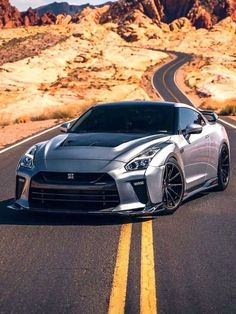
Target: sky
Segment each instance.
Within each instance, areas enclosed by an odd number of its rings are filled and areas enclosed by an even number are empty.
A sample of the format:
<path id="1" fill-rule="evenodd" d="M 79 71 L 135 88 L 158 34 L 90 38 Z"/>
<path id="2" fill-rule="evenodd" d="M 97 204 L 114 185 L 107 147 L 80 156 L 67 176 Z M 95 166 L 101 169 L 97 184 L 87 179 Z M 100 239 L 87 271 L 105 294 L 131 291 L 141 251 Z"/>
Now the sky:
<path id="1" fill-rule="evenodd" d="M 57 1 L 55 2 L 67 2 L 70 4 L 74 4 L 79 5 L 84 4 L 89 2 L 91 4 L 95 5 L 103 3 L 108 1 L 102 0 L 87 0 L 83 1 L 77 0 L 27 0 L 10 0 L 10 3 L 15 6 L 21 11 L 23 11 L 29 8 L 30 7 L 34 8 L 50 3 Z"/>

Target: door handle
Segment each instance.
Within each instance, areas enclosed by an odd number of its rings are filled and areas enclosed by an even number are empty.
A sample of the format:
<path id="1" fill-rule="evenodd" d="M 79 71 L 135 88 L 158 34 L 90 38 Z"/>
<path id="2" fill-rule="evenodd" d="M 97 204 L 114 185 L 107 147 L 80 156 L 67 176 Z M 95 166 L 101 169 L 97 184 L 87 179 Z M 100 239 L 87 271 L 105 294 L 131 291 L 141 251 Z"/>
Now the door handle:
<path id="1" fill-rule="evenodd" d="M 209 135 L 206 135 L 205 137 L 206 139 L 209 138 Z"/>

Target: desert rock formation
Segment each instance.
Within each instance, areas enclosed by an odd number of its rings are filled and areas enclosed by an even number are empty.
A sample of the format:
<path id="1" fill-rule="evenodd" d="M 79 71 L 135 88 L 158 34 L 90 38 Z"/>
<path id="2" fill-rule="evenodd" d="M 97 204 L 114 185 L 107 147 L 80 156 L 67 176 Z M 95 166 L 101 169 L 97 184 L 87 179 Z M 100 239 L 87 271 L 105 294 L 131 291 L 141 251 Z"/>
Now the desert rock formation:
<path id="1" fill-rule="evenodd" d="M 205 28 L 210 29 L 221 20 L 229 16 L 236 22 L 236 0 L 161 0 L 119 0 L 109 5 L 105 4 L 95 8 L 88 5 L 78 13 L 71 16 L 66 12 L 58 17 L 50 11 L 40 15 L 30 7 L 26 12 L 20 13 L 15 7 L 11 6 L 9 0 L 0 0 L 0 28 L 9 28 L 21 26 L 59 24 L 60 22 L 66 25 L 71 22 L 78 23 L 93 11 L 93 15 L 96 22 L 103 24 L 109 22 L 117 23 L 121 29 L 124 24 L 131 23 L 141 24 L 143 20 L 148 19 L 153 23 L 160 27 L 164 23 L 170 24 L 175 20 L 182 18 L 187 18 L 195 28 Z M 130 36 L 125 35 L 129 41 L 136 39 L 134 35 Z M 172 24 L 171 28 L 174 29 L 179 26 Z M 62 15 L 66 15 L 66 19 L 62 18 Z M 121 35 L 126 32 L 120 31 Z"/>
<path id="2" fill-rule="evenodd" d="M 60 21 L 64 25 L 69 23 L 71 19 L 71 17 L 69 16 L 62 19 L 60 16 L 57 20 L 57 16 L 54 14 L 49 12 L 45 13 L 41 16 L 31 8 L 30 8 L 25 12 L 19 12 L 19 10 L 10 4 L 9 0 L 0 0 L 0 29 L 3 28 L 12 28 L 22 26 L 26 26 L 26 27 L 30 26 L 41 25 L 51 25 L 56 23 L 60 25 Z"/>
<path id="3" fill-rule="evenodd" d="M 69 15 L 59 14 L 58 16 L 57 14 L 56 23 L 54 24 L 59 25 L 68 25 L 71 21 L 72 17 Z"/>
<path id="4" fill-rule="evenodd" d="M 0 3 L 0 28 L 8 28 L 17 27 L 22 25 L 22 21 L 21 14 L 14 6 L 11 6 L 8 0 L 1 0 Z"/>
<path id="5" fill-rule="evenodd" d="M 138 11 L 146 16 L 158 25 L 160 26 L 161 22 L 170 23 L 177 19 L 184 17 L 188 18 L 196 28 L 205 28 L 209 29 L 219 21 L 230 15 L 235 22 L 236 20 L 236 0 L 211 0 L 207 1 L 203 0 L 130 0 L 119 0 L 110 6 L 110 8 L 101 16 L 100 21 L 101 23 L 114 22 L 119 23 L 130 22 L 130 21 L 134 22 L 136 13 Z"/>

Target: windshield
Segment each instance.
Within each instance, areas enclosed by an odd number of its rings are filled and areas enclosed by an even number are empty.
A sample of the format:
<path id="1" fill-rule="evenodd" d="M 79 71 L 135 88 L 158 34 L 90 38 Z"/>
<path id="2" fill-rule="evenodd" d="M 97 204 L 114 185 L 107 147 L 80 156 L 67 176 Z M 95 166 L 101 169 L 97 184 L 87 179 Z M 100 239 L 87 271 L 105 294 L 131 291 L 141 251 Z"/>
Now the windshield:
<path id="1" fill-rule="evenodd" d="M 112 106 L 106 105 L 108 106 L 95 107 L 91 109 L 75 122 L 75 123 L 71 128 L 69 132 L 76 133 L 147 133 L 165 133 L 174 134 L 174 107 L 170 106 L 160 105 L 126 106 L 128 105 Z"/>

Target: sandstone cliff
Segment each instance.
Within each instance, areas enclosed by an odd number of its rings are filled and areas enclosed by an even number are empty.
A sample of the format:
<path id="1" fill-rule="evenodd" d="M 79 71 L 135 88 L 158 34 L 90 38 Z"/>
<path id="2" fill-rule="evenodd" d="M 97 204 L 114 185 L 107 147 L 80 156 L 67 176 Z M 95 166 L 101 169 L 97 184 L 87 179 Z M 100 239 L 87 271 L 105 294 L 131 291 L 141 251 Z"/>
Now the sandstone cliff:
<path id="1" fill-rule="evenodd" d="M 230 15 L 235 22 L 236 20 L 236 0 L 159 0 L 119 0 L 111 5 L 105 13 L 101 15 L 100 23 L 112 22 L 121 23 L 134 20 L 134 13 L 138 11 L 148 17 L 158 25 L 162 22 L 169 23 L 182 17 L 187 17 L 196 28 L 205 28 L 210 29 L 215 24 Z"/>

